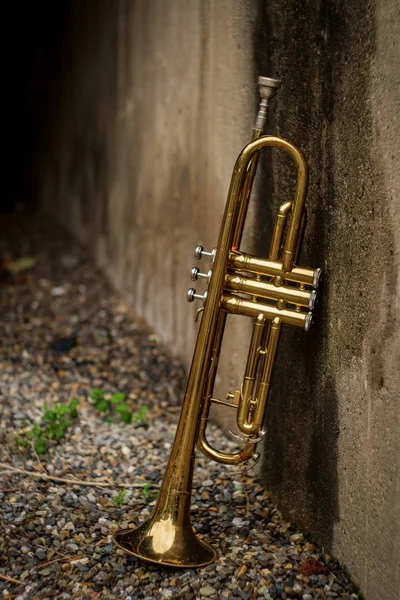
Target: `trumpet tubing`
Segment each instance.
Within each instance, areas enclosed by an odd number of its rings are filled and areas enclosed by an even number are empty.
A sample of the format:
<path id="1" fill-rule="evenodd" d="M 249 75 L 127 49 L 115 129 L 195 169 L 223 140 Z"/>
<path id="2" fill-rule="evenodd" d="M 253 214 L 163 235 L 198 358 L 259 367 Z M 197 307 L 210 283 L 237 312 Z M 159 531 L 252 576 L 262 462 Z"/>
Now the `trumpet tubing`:
<path id="1" fill-rule="evenodd" d="M 316 291 L 312 290 L 308 291 L 304 289 L 285 286 L 285 287 L 262 281 L 258 279 L 249 278 L 235 274 L 227 274 L 225 278 L 225 288 L 230 291 L 268 299 L 277 300 L 313 310 L 316 298 Z"/>
<path id="2" fill-rule="evenodd" d="M 252 317 L 256 317 L 260 314 L 265 315 L 268 320 L 271 321 L 276 318 L 288 325 L 299 327 L 309 332 L 312 320 L 312 312 L 308 311 L 307 313 L 299 312 L 274 306 L 268 304 L 264 304 L 243 299 L 236 296 L 223 294 L 222 299 L 222 306 L 228 313 Z"/>
<path id="3" fill-rule="evenodd" d="M 273 277 L 282 277 L 285 281 L 297 283 L 304 285 L 309 285 L 316 289 L 319 284 L 321 273 L 321 269 L 312 269 L 305 267 L 294 266 L 291 272 L 286 274 L 283 271 L 283 266 L 281 262 L 255 257 L 249 254 L 237 252 L 230 252 L 228 267 L 233 270 L 238 271 L 245 271 L 251 273 Z"/>
<path id="4" fill-rule="evenodd" d="M 202 279 L 208 286 L 207 292 L 199 295 L 193 287 L 188 291 L 187 300 L 203 300 L 202 315 L 181 413 L 171 453 L 156 505 L 151 516 L 135 529 L 120 530 L 114 537 L 116 544 L 132 555 L 157 564 L 179 567 L 200 567 L 214 561 L 217 557 L 215 550 L 195 535 L 190 520 L 190 503 L 195 453 L 198 448 L 209 458 L 222 464 L 247 467 L 255 464 L 260 457 L 255 448 L 265 434 L 263 424 L 282 327 L 288 325 L 309 331 L 321 270 L 297 266 L 306 221 L 305 202 L 308 178 L 307 165 L 302 151 L 283 138 L 262 134 L 266 118 L 268 103 L 282 84 L 277 80 L 259 77 L 261 101 L 251 141 L 240 153 L 234 168 L 217 246 L 209 253 L 200 245 L 195 250 L 195 259 L 210 258 L 210 267 L 203 274 L 197 266 L 190 271 L 192 280 Z M 285 152 L 292 158 L 298 171 L 294 199 L 283 203 L 277 213 L 268 257 L 262 258 L 243 253 L 239 250 L 251 192 L 261 150 L 269 146 Z M 226 321 L 228 313 L 253 318 L 253 329 L 242 383 L 236 390 L 227 392 L 226 400 L 214 397 L 213 392 Z M 232 435 L 244 444 L 239 452 L 227 453 L 213 447 L 207 439 L 207 426 L 210 407 L 214 402 L 236 411 L 237 434 Z"/>

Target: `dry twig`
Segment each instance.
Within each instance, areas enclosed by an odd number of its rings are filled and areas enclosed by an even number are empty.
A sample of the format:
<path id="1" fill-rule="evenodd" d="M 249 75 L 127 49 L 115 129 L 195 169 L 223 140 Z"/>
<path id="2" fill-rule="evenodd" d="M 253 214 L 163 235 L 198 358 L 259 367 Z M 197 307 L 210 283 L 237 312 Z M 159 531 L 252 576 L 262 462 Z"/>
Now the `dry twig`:
<path id="1" fill-rule="evenodd" d="M 35 447 L 34 443 L 32 441 L 30 442 L 31 448 L 37 460 L 38 465 L 41 472 L 45 473 L 45 470 L 43 466 L 42 462 L 41 462 L 36 450 Z"/>
<path id="2" fill-rule="evenodd" d="M 52 476 L 42 472 L 39 473 L 16 468 L 10 465 L 4 463 L 0 463 L 0 468 L 5 470 L 0 471 L 0 475 L 5 474 L 20 474 L 32 477 L 34 478 L 48 480 L 71 485 L 93 486 L 98 487 L 136 488 L 141 489 L 146 482 L 128 484 L 126 483 L 119 483 L 115 481 L 102 482 L 100 481 L 93 481 L 74 479 L 65 478 L 54 476 Z M 151 484 L 153 488 L 158 486 Z"/>
<path id="3" fill-rule="evenodd" d="M 7 576 L 2 574 L 0 574 L 0 579 L 9 583 L 12 583 L 18 585 L 23 585 L 23 582 L 13 578 Z"/>
<path id="4" fill-rule="evenodd" d="M 56 562 L 66 562 L 66 563 L 70 562 L 74 560 L 78 560 L 84 558 L 83 556 L 79 555 L 74 555 L 72 556 L 63 556 L 55 558 L 45 562 L 41 563 L 40 563 L 36 566 L 41 569 L 46 566 L 47 566 Z"/>

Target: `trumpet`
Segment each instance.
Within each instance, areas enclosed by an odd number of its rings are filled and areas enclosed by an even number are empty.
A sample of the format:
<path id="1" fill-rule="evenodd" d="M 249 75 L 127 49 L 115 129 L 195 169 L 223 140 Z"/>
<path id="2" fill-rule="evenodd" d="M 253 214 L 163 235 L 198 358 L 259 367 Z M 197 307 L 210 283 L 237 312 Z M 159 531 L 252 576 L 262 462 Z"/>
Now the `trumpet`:
<path id="1" fill-rule="evenodd" d="M 190 506 L 195 453 L 198 448 L 210 459 L 226 465 L 239 465 L 246 470 L 260 459 L 255 447 L 266 434 L 263 423 L 282 326 L 289 325 L 309 331 L 321 269 L 297 266 L 306 220 L 305 203 L 308 179 L 307 163 L 301 150 L 282 137 L 262 135 L 267 115 L 268 104 L 282 84 L 279 80 L 260 76 L 258 81 L 261 100 L 251 140 L 241 152 L 234 167 L 217 246 L 209 253 L 201 246 L 196 247 L 195 258 L 209 257 L 211 265 L 207 273 L 201 273 L 198 267 L 192 268 L 191 279 L 206 278 L 209 287 L 204 294 L 197 294 L 194 288 L 189 289 L 187 299 L 203 301 L 202 315 L 181 413 L 169 460 L 155 507 L 150 517 L 135 529 L 118 530 L 114 536 L 116 545 L 132 555 L 157 564 L 178 567 L 201 567 L 215 561 L 218 556 L 214 548 L 196 536 L 190 520 Z M 293 160 L 297 169 L 297 178 L 294 199 L 283 203 L 277 213 L 268 257 L 261 258 L 239 251 L 251 192 L 261 150 L 268 147 L 277 148 L 287 153 Z M 228 313 L 252 317 L 253 328 L 242 385 L 222 399 L 212 396 L 226 321 Z M 206 432 L 210 408 L 213 403 L 224 405 L 235 411 L 239 435 L 233 434 L 244 445 L 240 451 L 232 453 L 223 452 L 212 446 L 207 439 Z"/>

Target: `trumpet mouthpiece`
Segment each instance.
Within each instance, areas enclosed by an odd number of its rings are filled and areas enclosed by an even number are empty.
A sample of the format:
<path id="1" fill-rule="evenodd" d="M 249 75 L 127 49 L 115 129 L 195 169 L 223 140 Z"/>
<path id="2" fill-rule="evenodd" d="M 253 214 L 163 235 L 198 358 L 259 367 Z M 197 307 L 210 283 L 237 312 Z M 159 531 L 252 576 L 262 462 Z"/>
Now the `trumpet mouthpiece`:
<path id="1" fill-rule="evenodd" d="M 259 76 L 258 79 L 259 92 L 262 99 L 269 100 L 273 98 L 278 90 L 282 84 L 281 80 L 276 79 L 267 77 Z"/>
<path id="2" fill-rule="evenodd" d="M 253 131 L 253 139 L 256 139 L 263 131 L 267 118 L 267 111 L 269 100 L 274 97 L 274 96 L 281 85 L 281 80 L 260 76 L 258 79 L 259 91 L 261 98 L 260 105 Z"/>

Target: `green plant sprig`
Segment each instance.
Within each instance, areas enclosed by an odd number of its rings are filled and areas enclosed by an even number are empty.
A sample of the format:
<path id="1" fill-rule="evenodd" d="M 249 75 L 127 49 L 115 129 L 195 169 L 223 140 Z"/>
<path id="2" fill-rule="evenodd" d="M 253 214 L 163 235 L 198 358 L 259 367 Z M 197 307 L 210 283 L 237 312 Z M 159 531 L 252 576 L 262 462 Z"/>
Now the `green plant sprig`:
<path id="1" fill-rule="evenodd" d="M 44 411 L 40 425 L 37 423 L 31 428 L 16 437 L 15 442 L 17 447 L 27 449 L 31 443 L 37 454 L 42 455 L 46 453 L 51 441 L 58 443 L 65 435 L 72 422 L 71 419 L 76 419 L 78 416 L 77 406 L 79 401 L 73 397 L 68 405 L 57 404 L 51 410 L 45 402 L 44 407 Z"/>
<path id="2" fill-rule="evenodd" d="M 115 506 L 121 506 L 125 503 L 126 499 L 127 491 L 126 489 L 121 488 L 118 493 L 117 495 L 112 498 L 112 502 L 114 505 Z"/>
<path id="3" fill-rule="evenodd" d="M 153 500 L 157 497 L 158 493 L 156 492 L 151 492 L 152 484 L 146 482 L 143 486 L 142 491 L 142 495 L 145 501 L 149 501 Z"/>
<path id="4" fill-rule="evenodd" d="M 148 414 L 148 406 L 141 406 L 137 411 L 132 413 L 129 405 L 125 400 L 125 394 L 120 392 L 113 394 L 109 399 L 105 397 L 105 394 L 103 390 L 96 388 L 91 391 L 90 397 L 94 402 L 94 406 L 99 412 L 104 413 L 106 422 L 112 422 L 112 414 L 117 414 L 122 422 L 126 424 L 131 424 L 132 422 L 138 425 L 146 422 Z"/>

